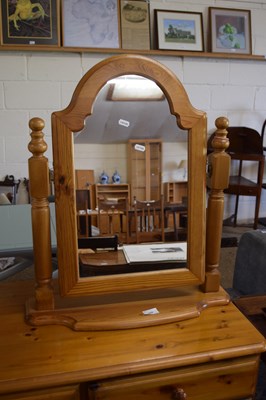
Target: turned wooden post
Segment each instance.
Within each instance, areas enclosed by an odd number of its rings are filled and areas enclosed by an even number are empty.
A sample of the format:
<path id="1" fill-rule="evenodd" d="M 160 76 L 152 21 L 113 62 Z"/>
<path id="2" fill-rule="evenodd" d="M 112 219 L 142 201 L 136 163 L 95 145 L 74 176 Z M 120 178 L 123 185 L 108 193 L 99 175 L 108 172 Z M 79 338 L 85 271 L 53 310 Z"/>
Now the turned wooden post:
<path id="1" fill-rule="evenodd" d="M 217 129 L 212 143 L 213 151 L 208 157 L 208 168 L 207 185 L 210 190 L 208 199 L 207 218 L 206 245 L 206 270 L 205 281 L 202 287 L 202 289 L 206 292 L 218 291 L 220 284 L 220 273 L 218 269 L 219 265 L 222 232 L 224 205 L 224 189 L 228 187 L 230 164 L 230 157 L 225 151 L 229 145 L 229 141 L 227 137 L 227 129 L 229 122 L 226 117 L 218 117 L 215 122 Z"/>
<path id="2" fill-rule="evenodd" d="M 36 285 L 35 290 L 36 310 L 49 310 L 54 309 L 54 300 L 52 284 L 52 269 L 51 246 L 50 221 L 50 214 L 49 203 L 47 199 L 49 192 L 49 176 L 48 159 L 43 155 L 47 149 L 47 145 L 43 138 L 44 136 L 42 131 L 45 125 L 43 120 L 39 118 L 32 118 L 29 122 L 29 126 L 31 130 L 31 140 L 28 146 L 29 151 L 34 155 L 28 160 L 29 172 L 29 186 L 32 208 L 32 230 L 33 238 L 34 260 Z"/>

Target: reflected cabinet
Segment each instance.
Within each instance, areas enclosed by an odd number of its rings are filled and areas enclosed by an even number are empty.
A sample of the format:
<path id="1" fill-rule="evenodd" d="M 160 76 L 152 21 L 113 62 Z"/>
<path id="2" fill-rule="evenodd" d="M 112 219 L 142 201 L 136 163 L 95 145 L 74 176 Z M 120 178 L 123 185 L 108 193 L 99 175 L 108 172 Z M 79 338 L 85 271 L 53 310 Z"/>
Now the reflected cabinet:
<path id="1" fill-rule="evenodd" d="M 133 203 L 134 195 L 139 201 L 150 200 L 158 200 L 160 199 L 162 180 L 162 140 L 158 139 L 130 139 L 128 143 L 128 181 L 131 186 L 131 202 Z"/>

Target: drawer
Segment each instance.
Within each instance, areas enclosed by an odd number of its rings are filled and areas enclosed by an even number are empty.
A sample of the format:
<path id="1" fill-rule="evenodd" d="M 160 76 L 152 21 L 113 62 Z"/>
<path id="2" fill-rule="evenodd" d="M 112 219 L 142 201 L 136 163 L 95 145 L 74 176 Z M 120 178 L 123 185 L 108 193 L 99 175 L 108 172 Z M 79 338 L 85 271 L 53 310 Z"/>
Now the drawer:
<path id="1" fill-rule="evenodd" d="M 242 399 L 250 397 L 255 391 L 258 366 L 258 357 L 244 357 L 239 359 L 209 363 L 196 366 L 186 367 L 128 377 L 124 377 L 99 381 L 89 384 L 88 391 L 88 400 L 120 400 L 124 399 L 131 400 L 169 400 L 173 399 L 180 400 L 205 400 L 209 399 L 214 400 L 227 400 Z"/>
<path id="2" fill-rule="evenodd" d="M 62 400 L 80 400 L 81 398 L 79 385 L 74 385 L 70 386 L 67 386 L 54 388 L 50 388 L 42 390 L 28 391 L 24 393 L 20 393 L 1 395 L 0 396 L 2 398 L 5 400 Z"/>

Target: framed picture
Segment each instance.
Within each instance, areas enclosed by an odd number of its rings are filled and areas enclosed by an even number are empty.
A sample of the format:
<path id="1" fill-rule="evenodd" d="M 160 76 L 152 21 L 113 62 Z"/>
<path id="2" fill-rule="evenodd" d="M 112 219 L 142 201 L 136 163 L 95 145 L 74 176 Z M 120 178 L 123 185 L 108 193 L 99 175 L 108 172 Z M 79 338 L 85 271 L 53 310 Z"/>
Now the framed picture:
<path id="1" fill-rule="evenodd" d="M 197 51 L 203 51 L 204 47 L 203 40 L 203 32 L 202 13 L 187 12 L 179 11 L 155 10 L 155 20 L 157 31 L 158 49 L 176 50 Z"/>
<path id="2" fill-rule="evenodd" d="M 2 0 L 1 5 L 2 38 L 1 43 L 3 45 L 43 45 L 60 46 L 60 25 L 59 0 L 40 0 L 37 2 L 26 1 Z"/>
<path id="3" fill-rule="evenodd" d="M 121 33 L 121 45 L 123 49 L 145 49 L 143 50 L 150 49 L 150 16 L 149 5 L 148 1 L 144 0 L 120 0 L 120 11 Z"/>
<path id="4" fill-rule="evenodd" d="M 62 14 L 63 36 L 63 46 L 68 47 L 101 48 L 120 48 L 118 16 L 118 9 L 117 0 L 98 0 L 96 1 L 80 0 L 73 2 L 73 0 L 62 0 Z"/>
<path id="5" fill-rule="evenodd" d="M 210 37 L 211 51 L 214 52 L 230 53 L 251 54 L 251 14 L 250 10 L 243 10 L 209 7 L 210 31 Z"/>

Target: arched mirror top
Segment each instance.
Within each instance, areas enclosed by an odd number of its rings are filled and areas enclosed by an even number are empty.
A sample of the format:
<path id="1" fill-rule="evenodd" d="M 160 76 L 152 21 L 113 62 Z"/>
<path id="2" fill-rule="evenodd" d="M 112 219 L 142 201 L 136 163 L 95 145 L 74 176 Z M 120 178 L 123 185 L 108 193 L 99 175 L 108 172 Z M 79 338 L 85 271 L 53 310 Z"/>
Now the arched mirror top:
<path id="1" fill-rule="evenodd" d="M 206 183 L 206 114 L 193 107 L 183 86 L 176 76 L 164 66 L 156 61 L 138 55 L 120 55 L 102 61 L 85 74 L 77 86 L 68 107 L 52 114 L 52 131 L 54 174 L 56 209 L 57 241 L 57 253 L 59 268 L 59 282 L 61 294 L 73 296 L 174 287 L 186 285 L 198 285 L 204 281 L 206 221 L 206 195 L 205 191 Z M 93 113 L 93 106 L 99 92 L 108 81 L 123 75 L 132 74 L 147 78 L 155 82 L 163 92 L 169 104 L 170 113 L 176 117 L 177 125 L 184 130 L 188 130 L 188 169 L 189 173 L 188 196 L 188 223 L 187 234 L 188 246 L 187 267 L 178 269 L 103 276 L 97 276 L 89 279 L 79 277 L 79 257 L 77 245 L 77 229 L 75 195 L 74 133 L 83 130 L 85 119 Z"/>
<path id="2" fill-rule="evenodd" d="M 83 129 L 85 118 L 93 113 L 93 105 L 98 93 L 107 82 L 122 75 L 139 75 L 155 82 L 161 89 L 164 93 L 168 101 L 171 114 L 175 115 L 177 119 L 179 127 L 183 129 L 190 129 L 198 120 L 204 116 L 204 112 L 195 109 L 191 104 L 187 94 L 182 84 L 174 74 L 163 65 L 156 61 L 142 56 L 132 55 L 118 55 L 102 61 L 96 65 L 85 74 L 77 86 L 74 92 L 69 106 L 65 109 L 59 112 L 54 113 L 55 116 L 59 116 L 62 121 L 73 133 Z"/>

